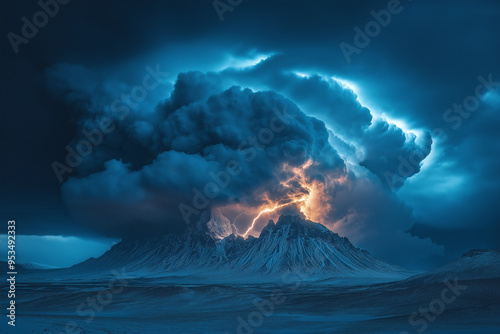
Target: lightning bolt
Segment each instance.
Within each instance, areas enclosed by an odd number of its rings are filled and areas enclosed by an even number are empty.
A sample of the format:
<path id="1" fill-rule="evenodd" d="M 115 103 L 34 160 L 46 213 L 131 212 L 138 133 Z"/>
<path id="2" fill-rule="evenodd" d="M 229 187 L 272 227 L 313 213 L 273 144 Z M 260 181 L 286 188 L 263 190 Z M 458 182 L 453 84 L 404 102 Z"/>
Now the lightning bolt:
<path id="1" fill-rule="evenodd" d="M 248 234 L 255 226 L 256 221 L 263 215 L 261 214 L 272 212 L 282 207 L 295 203 L 302 202 L 298 207 L 307 219 L 313 220 L 315 218 L 319 219 L 322 217 L 318 217 L 318 211 L 323 214 L 328 213 L 331 207 L 328 201 L 328 197 L 324 194 L 328 183 L 322 183 L 316 180 L 310 180 L 305 174 L 305 170 L 313 164 L 313 161 L 310 159 L 300 167 L 292 167 L 286 164 L 283 166 L 283 170 L 292 174 L 293 176 L 280 183 L 286 188 L 290 189 L 289 202 L 282 204 L 278 204 L 273 207 L 262 210 L 253 220 L 250 226 L 242 236 L 246 238 Z M 332 182 L 330 186 L 334 186 Z M 298 182 L 299 187 L 296 186 Z"/>
<path id="2" fill-rule="evenodd" d="M 279 208 L 295 203 L 299 202 L 303 202 L 307 200 L 307 199 L 305 196 L 301 198 L 288 203 L 280 204 L 282 205 L 277 205 L 272 208 L 268 208 L 261 211 L 253 220 L 251 225 L 243 235 L 243 237 L 247 237 L 248 233 L 253 229 L 256 222 L 261 215 L 265 213 L 272 212 Z"/>

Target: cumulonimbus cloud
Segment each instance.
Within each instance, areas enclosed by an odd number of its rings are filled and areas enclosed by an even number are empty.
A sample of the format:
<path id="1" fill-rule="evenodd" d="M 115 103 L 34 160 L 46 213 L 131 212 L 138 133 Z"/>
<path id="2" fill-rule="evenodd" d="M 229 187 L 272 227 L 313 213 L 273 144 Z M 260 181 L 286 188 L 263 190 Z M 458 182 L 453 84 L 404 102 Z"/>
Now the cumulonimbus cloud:
<path id="1" fill-rule="evenodd" d="M 103 102 L 107 93 L 100 90 L 106 84 L 73 86 L 59 83 L 69 78 L 62 76 L 58 67 L 53 67 L 48 74 L 54 87 L 67 87 L 64 91 L 54 90 L 78 111 L 78 131 L 96 126 L 103 117 L 115 120 L 116 129 L 104 137 L 102 142 L 77 168 L 77 174 L 69 178 L 62 186 L 63 198 L 75 217 L 84 224 L 105 234 L 119 237 L 131 233 L 139 227 L 150 229 L 160 228 L 181 229 L 186 225 L 186 218 L 195 220 L 197 212 L 212 207 L 260 208 L 270 203 L 284 203 L 303 200 L 302 195 L 313 191 L 322 192 L 304 212 L 324 207 L 323 223 L 350 233 L 358 233 L 364 224 L 370 224 L 370 213 L 360 209 L 364 206 L 352 194 L 363 188 L 378 196 L 386 196 L 385 205 L 392 207 L 398 220 L 407 219 L 410 225 L 411 215 L 384 185 L 384 172 L 397 173 L 400 161 L 422 149 L 414 136 L 381 119 L 374 120 L 369 110 L 361 105 L 351 90 L 321 76 L 302 78 L 278 68 L 271 79 L 260 72 L 265 63 L 246 70 L 229 70 L 207 73 L 195 72 L 179 73 L 170 97 L 158 102 L 153 110 L 133 110 L 122 120 Z M 336 150 L 353 153 L 362 168 L 366 168 L 369 174 L 356 175 Z M 267 89 L 260 91 L 232 85 L 239 81 L 252 87 L 259 79 Z M 420 163 L 429 152 L 418 156 L 415 170 L 403 176 L 403 180 L 418 172 Z M 192 200 L 200 194 L 208 201 L 207 207 L 200 208 Z M 228 175 L 228 165 L 237 173 Z M 185 205 L 184 215 L 178 205 Z M 217 185 L 217 189 L 211 189 L 206 185 Z M 377 219 L 383 221 L 379 213 Z"/>

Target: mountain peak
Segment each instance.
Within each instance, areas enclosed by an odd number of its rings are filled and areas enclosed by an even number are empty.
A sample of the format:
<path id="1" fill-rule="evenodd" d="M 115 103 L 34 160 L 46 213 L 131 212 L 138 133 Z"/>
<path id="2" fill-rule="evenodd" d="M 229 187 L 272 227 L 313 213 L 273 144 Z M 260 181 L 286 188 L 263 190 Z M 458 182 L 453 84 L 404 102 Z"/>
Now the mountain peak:
<path id="1" fill-rule="evenodd" d="M 465 253 L 460 257 L 462 258 L 473 257 L 485 254 L 492 253 L 498 253 L 498 251 L 497 250 L 481 249 L 473 249 Z"/>
<path id="2" fill-rule="evenodd" d="M 211 237 L 215 240 L 221 240 L 233 234 L 236 234 L 236 229 L 229 219 L 224 216 L 218 209 L 213 209 L 210 213 L 210 219 L 207 223 L 208 230 Z"/>
<path id="3" fill-rule="evenodd" d="M 267 234 L 273 234 L 281 230 L 289 230 L 289 234 L 292 236 L 302 236 L 317 237 L 321 235 L 328 236 L 333 236 L 339 238 L 338 234 L 334 233 L 326 227 L 324 225 L 307 220 L 298 215 L 281 215 L 276 223 L 271 219 L 266 226 L 262 231 L 260 237 L 264 236 Z"/>
<path id="4" fill-rule="evenodd" d="M 187 234 L 194 236 L 197 238 L 206 238 L 207 240 L 211 240 L 215 242 L 219 241 L 233 234 L 236 234 L 236 229 L 229 219 L 222 214 L 219 209 L 210 209 L 202 212 L 198 221 L 194 224 L 188 227 Z"/>
<path id="5" fill-rule="evenodd" d="M 303 219 L 301 216 L 297 215 L 283 215 L 278 218 L 277 226 L 290 225 L 291 225 L 297 228 L 306 228 L 306 227 L 320 230 L 325 231 L 331 231 L 323 225 L 322 224 L 313 222 L 309 220 Z"/>

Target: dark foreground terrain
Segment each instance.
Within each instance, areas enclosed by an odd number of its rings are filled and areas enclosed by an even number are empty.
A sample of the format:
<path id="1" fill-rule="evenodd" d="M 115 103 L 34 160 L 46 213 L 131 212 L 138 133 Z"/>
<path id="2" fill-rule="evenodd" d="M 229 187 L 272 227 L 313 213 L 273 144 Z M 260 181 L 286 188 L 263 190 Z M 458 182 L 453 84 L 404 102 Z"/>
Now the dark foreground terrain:
<path id="1" fill-rule="evenodd" d="M 500 279 L 463 280 L 427 283 L 413 279 L 391 283 L 366 284 L 365 280 L 319 281 L 310 281 L 299 275 L 289 275 L 282 284 L 177 284 L 163 280 L 146 280 L 123 276 L 121 282 L 110 277 L 103 281 L 81 282 L 61 282 L 18 283 L 16 328 L 7 328 L 5 319 L 0 328 L 5 333 L 239 333 L 415 333 L 419 330 L 428 333 L 500 333 Z"/>

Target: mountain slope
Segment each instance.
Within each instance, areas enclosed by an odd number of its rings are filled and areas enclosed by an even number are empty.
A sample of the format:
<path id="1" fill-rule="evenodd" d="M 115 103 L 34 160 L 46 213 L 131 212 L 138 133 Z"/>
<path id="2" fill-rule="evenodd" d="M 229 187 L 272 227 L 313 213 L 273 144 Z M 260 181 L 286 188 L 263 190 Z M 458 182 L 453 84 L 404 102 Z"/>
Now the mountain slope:
<path id="1" fill-rule="evenodd" d="M 42 270 L 59 269 L 59 267 L 43 264 L 32 262 L 30 263 L 16 263 L 15 265 L 16 271 L 35 270 Z M 0 267 L 4 268 L 8 268 L 8 263 L 9 262 L 0 260 Z"/>
<path id="2" fill-rule="evenodd" d="M 462 280 L 467 280 L 490 279 L 500 278 L 500 251 L 496 250 L 485 250 L 475 249 L 464 254 L 458 259 L 450 263 L 422 274 L 409 278 L 408 281 L 413 281 L 421 283 L 442 282 L 445 280 L 452 280 L 455 278 Z"/>
<path id="3" fill-rule="evenodd" d="M 297 216 L 281 216 L 276 224 L 271 220 L 257 239 L 250 236 L 247 240 L 233 234 L 234 228 L 227 219 L 216 212 L 205 212 L 198 223 L 181 234 L 168 234 L 145 240 L 126 239 L 120 242 L 99 258 L 89 260 L 72 268 L 81 271 L 126 267 L 128 272 L 141 271 L 170 274 L 175 273 L 183 274 L 218 273 L 237 275 L 252 275 L 271 276 L 293 271 L 320 277 L 402 277 L 406 274 L 403 270 L 375 258 L 365 251 L 353 246 L 347 238 L 343 238 L 320 224 L 305 220 Z"/>
<path id="4" fill-rule="evenodd" d="M 233 269 L 255 272 L 272 273 L 279 273 L 296 270 L 313 274 L 324 274 L 345 276 L 356 275 L 383 275 L 397 271 L 395 267 L 376 259 L 367 252 L 353 246 L 347 238 L 342 238 L 322 225 L 304 220 L 297 216 L 281 216 L 276 224 L 271 220 L 259 236 L 242 256 L 237 257 L 229 262 L 229 267 Z"/>

